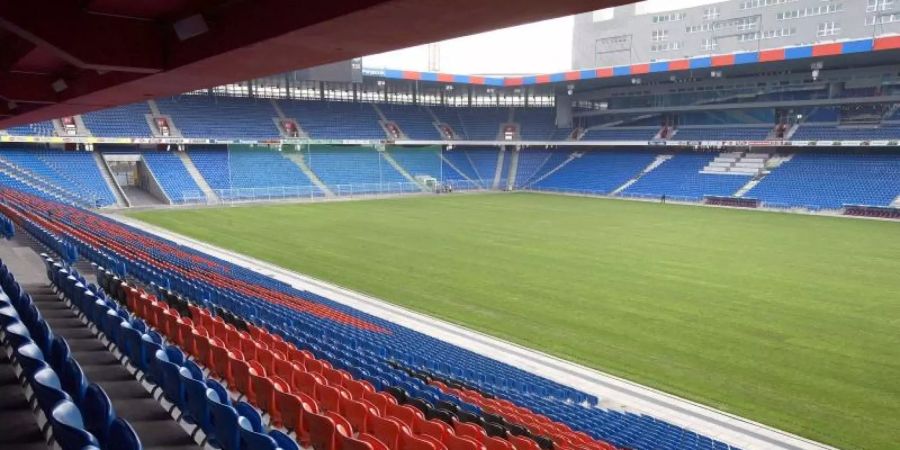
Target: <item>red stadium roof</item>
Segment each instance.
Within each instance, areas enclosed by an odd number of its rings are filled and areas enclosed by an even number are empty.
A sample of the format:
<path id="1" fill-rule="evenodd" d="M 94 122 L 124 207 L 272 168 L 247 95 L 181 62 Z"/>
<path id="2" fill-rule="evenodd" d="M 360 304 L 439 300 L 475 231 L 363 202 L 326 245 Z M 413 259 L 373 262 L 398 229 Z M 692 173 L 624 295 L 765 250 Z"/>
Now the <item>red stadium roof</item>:
<path id="1" fill-rule="evenodd" d="M 629 3 L 634 0 L 455 0 L 362 0 L 327 2 L 283 0 L 0 0 L 0 100 L 0 128 L 64 116 L 259 77 L 506 26 Z"/>

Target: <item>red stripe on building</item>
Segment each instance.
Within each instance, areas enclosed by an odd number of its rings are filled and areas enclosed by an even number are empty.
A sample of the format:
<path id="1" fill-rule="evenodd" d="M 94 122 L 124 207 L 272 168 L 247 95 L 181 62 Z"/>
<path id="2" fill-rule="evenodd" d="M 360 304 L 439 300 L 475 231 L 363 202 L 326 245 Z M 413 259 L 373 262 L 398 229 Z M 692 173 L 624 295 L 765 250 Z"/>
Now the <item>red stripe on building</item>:
<path id="1" fill-rule="evenodd" d="M 579 80 L 580 78 L 580 72 L 578 71 L 572 71 L 568 72 L 564 72 L 564 78 L 566 81 L 570 81 Z"/>
<path id="2" fill-rule="evenodd" d="M 727 55 L 719 55 L 711 57 L 711 65 L 714 67 L 732 66 L 735 62 L 735 55 L 731 54 Z"/>
<path id="3" fill-rule="evenodd" d="M 481 85 L 485 84 L 485 78 L 480 76 L 471 76 L 470 79 L 470 83 L 473 84 L 477 84 Z"/>
<path id="4" fill-rule="evenodd" d="M 650 68 L 650 64 L 636 64 L 631 66 L 631 73 L 632 75 L 639 74 L 644 74 L 649 73 Z"/>
<path id="5" fill-rule="evenodd" d="M 682 70 L 686 70 L 690 68 L 690 64 L 689 60 L 685 59 L 675 60 L 669 62 L 669 71 Z"/>
<path id="6" fill-rule="evenodd" d="M 504 81 L 504 85 L 509 86 L 521 86 L 523 83 L 523 79 L 520 77 L 511 77 L 509 78 L 505 78 Z"/>
<path id="7" fill-rule="evenodd" d="M 763 50 L 759 52 L 759 62 L 764 62 L 781 61 L 785 59 L 785 49 L 772 49 L 770 50 Z"/>
<path id="8" fill-rule="evenodd" d="M 874 50 L 878 51 L 879 50 L 893 49 L 900 48 L 900 36 L 889 36 L 887 37 L 876 38 L 874 44 Z"/>
<path id="9" fill-rule="evenodd" d="M 438 81 L 443 82 L 453 82 L 455 77 L 451 74 L 438 73 L 437 77 Z"/>
<path id="10" fill-rule="evenodd" d="M 403 77 L 404 79 L 415 80 L 420 80 L 421 78 L 421 74 L 420 72 L 410 71 L 403 71 Z"/>
<path id="11" fill-rule="evenodd" d="M 821 44 L 813 46 L 812 53 L 813 56 L 826 56 L 837 55 L 842 54 L 842 50 L 843 46 L 841 43 L 831 43 L 829 44 Z"/>
<path id="12" fill-rule="evenodd" d="M 539 75 L 537 76 L 536 77 L 536 83 L 549 83 L 550 81 L 550 76 L 548 75 Z"/>
<path id="13" fill-rule="evenodd" d="M 613 76 L 613 69 L 611 68 L 601 68 L 596 70 L 596 75 L 598 78 L 602 78 L 609 77 Z"/>

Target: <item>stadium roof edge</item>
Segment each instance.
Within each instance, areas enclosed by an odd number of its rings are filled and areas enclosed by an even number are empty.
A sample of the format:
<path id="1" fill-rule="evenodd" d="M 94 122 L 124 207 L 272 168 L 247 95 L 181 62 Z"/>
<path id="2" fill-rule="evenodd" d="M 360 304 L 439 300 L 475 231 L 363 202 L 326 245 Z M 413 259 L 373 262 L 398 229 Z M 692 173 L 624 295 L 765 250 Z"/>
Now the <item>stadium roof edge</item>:
<path id="1" fill-rule="evenodd" d="M 483 76 L 390 69 L 363 69 L 363 75 L 383 78 L 446 83 L 479 85 L 491 87 L 515 87 L 641 75 L 655 73 L 676 72 L 697 69 L 714 69 L 749 64 L 767 63 L 821 57 L 837 57 L 844 55 L 875 52 L 900 49 L 900 35 L 885 35 L 872 38 L 831 42 L 808 45 L 781 47 L 723 54 L 698 56 L 690 58 L 617 66 L 610 66 L 527 76 Z"/>

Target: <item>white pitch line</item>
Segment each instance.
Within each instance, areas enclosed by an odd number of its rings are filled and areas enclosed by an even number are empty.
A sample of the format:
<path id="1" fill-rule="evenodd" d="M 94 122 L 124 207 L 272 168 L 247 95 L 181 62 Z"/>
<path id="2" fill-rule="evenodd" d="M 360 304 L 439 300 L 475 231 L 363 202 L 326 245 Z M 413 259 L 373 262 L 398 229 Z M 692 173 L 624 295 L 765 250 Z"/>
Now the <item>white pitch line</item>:
<path id="1" fill-rule="evenodd" d="M 646 414 L 746 450 L 837 450 L 832 447 L 725 412 L 571 362 L 438 319 L 299 273 L 191 238 L 118 214 L 105 214 L 110 218 L 241 266 L 289 284 L 296 288 L 309 291 L 364 312 L 559 383 L 597 396 L 606 403 L 610 402 L 632 412 Z"/>

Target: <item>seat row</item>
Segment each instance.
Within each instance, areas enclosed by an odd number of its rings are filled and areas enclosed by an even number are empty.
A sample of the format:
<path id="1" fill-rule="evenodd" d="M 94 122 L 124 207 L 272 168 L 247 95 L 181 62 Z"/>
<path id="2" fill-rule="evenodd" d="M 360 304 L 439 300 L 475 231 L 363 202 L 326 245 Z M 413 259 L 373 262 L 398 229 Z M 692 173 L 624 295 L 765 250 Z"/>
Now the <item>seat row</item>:
<path id="1" fill-rule="evenodd" d="M 15 279 L 6 266 L 0 262 L 0 325 L 3 329 L 3 343 L 12 350 L 13 359 L 21 371 L 20 376 L 30 390 L 38 409 L 38 415 L 51 426 L 53 438 L 62 450 L 82 450 L 87 448 L 117 450 L 137 450 L 142 448 L 139 438 L 128 422 L 116 416 L 111 400 L 100 386 L 89 382 L 79 364 L 73 357 L 65 339 L 54 334 L 29 295 Z"/>

